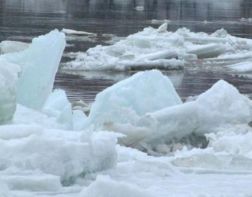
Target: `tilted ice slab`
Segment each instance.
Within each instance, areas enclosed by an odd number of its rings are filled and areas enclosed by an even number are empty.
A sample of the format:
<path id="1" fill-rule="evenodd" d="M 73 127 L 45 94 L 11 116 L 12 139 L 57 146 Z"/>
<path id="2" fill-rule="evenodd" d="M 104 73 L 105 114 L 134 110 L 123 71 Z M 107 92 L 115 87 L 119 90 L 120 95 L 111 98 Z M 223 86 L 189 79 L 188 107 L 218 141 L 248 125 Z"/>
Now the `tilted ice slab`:
<path id="1" fill-rule="evenodd" d="M 63 51 L 65 47 L 65 35 L 57 30 L 54 30 L 47 34 L 33 39 L 33 40 L 29 47 L 25 50 L 20 52 L 14 53 L 10 53 L 2 56 L 3 58 L 12 63 L 20 65 L 22 71 L 19 78 L 17 88 L 17 100 L 20 104 L 36 109 L 41 109 L 52 90 L 55 76 L 62 56 Z"/>
<path id="2" fill-rule="evenodd" d="M 20 71 L 20 67 L 17 65 L 9 62 L 1 58 L 1 55 L 0 57 L 0 124 L 1 124 L 7 121 L 10 121 L 12 118 L 16 109 L 16 85 L 18 78 L 18 74 Z"/>
<path id="3" fill-rule="evenodd" d="M 153 112 L 169 106 L 180 104 L 182 103 L 173 86 L 171 82 L 168 77 L 164 76 L 160 71 L 154 70 L 149 71 L 140 72 L 127 79 L 120 82 L 106 89 L 97 95 L 93 104 L 89 115 L 87 121 L 87 126 L 93 126 L 96 128 L 107 128 L 117 123 L 126 124 L 135 124 L 141 116 L 149 112 Z"/>
<path id="4" fill-rule="evenodd" d="M 216 58 L 221 55 L 226 54 L 235 54 L 241 52 L 247 52 L 252 50 L 252 40 L 235 37 L 228 34 L 225 30 L 221 29 L 211 34 L 201 33 L 194 33 L 185 28 L 178 29 L 176 32 L 171 32 L 167 31 L 167 24 L 163 24 L 157 29 L 150 27 L 146 28 L 142 31 L 131 35 L 124 39 L 110 46 L 103 46 L 99 45 L 84 52 L 80 52 L 76 53 L 76 59 L 67 63 L 65 66 L 66 69 L 93 70 L 120 70 L 135 69 L 139 70 L 144 69 L 155 68 L 178 69 L 184 66 L 184 63 L 191 60 L 200 59 Z"/>

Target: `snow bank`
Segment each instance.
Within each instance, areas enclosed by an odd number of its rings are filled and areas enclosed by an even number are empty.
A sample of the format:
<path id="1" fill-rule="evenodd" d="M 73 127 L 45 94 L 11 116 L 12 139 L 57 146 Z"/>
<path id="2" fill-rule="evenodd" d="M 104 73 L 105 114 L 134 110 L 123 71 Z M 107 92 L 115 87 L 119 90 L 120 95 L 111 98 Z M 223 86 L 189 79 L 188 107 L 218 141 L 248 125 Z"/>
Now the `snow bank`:
<path id="1" fill-rule="evenodd" d="M 20 104 L 36 109 L 41 109 L 47 98 L 51 92 L 53 87 L 54 80 L 61 58 L 63 51 L 65 47 L 65 37 L 64 33 L 61 33 L 57 29 L 45 35 L 34 38 L 31 44 L 26 50 L 16 53 L 12 53 L 1 56 L 8 61 L 17 64 L 21 66 L 22 71 L 18 81 L 17 94 L 17 100 Z"/>
<path id="2" fill-rule="evenodd" d="M 8 62 L 5 60 L 1 58 L 1 55 L 0 58 L 0 124 L 1 124 L 7 121 L 10 121 L 12 118 L 16 109 L 16 85 L 18 78 L 18 73 L 20 72 L 20 68 L 18 65 Z"/>
<path id="3" fill-rule="evenodd" d="M 156 29 L 151 27 L 146 28 L 142 31 L 131 35 L 109 46 L 103 46 L 99 45 L 84 52 L 76 52 L 76 59 L 66 64 L 65 68 L 69 69 L 86 70 L 123 70 L 134 69 L 138 70 L 154 68 L 177 69 L 181 69 L 184 65 L 186 63 L 193 59 L 199 59 L 204 60 L 210 58 L 217 58 L 222 55 L 227 54 L 234 55 L 241 52 L 251 52 L 252 40 L 235 37 L 230 35 L 223 29 L 218 30 L 212 34 L 208 34 L 200 32 L 198 33 L 191 32 L 185 28 L 181 28 L 174 32 L 167 31 L 167 23 L 165 23 Z"/>
<path id="4" fill-rule="evenodd" d="M 99 176 L 96 181 L 89 186 L 89 187 L 85 189 L 81 192 L 80 197 L 119 197 L 117 196 L 124 197 L 129 197 L 127 196 L 134 197 L 149 197 L 154 196 L 147 192 L 147 191 L 136 186 L 132 184 L 120 182 L 111 179 L 111 178 L 103 176 Z"/>
<path id="5" fill-rule="evenodd" d="M 116 123 L 133 124 L 142 116 L 147 113 L 156 111 L 166 107 L 174 105 L 181 104 L 181 101 L 168 77 L 162 75 L 160 71 L 153 70 L 151 71 L 139 72 L 131 77 L 116 84 L 106 89 L 97 95 L 95 101 L 92 106 L 87 122 L 89 126 L 93 125 L 97 128 L 102 128 L 106 125 L 112 125 Z"/>

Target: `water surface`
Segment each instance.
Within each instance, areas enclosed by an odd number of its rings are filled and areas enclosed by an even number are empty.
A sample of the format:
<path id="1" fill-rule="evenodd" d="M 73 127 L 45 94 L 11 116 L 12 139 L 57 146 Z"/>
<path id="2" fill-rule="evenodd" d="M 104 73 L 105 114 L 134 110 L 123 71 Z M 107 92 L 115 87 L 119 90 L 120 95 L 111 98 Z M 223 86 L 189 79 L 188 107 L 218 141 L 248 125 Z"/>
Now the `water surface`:
<path id="1" fill-rule="evenodd" d="M 33 37 L 47 32 L 55 28 L 61 29 L 66 28 L 81 30 L 97 33 L 100 35 L 105 34 L 121 37 L 134 33 L 149 25 L 156 27 L 162 22 L 157 21 L 167 19 L 171 21 L 168 26 L 169 30 L 175 30 L 180 27 L 186 27 L 194 31 L 212 32 L 220 28 L 225 28 L 233 35 L 250 38 L 252 37 L 252 1 L 248 0 L 150 0 L 68 0 L 0 0 L 0 40 L 19 40 L 29 42 Z M 222 78 L 235 85 L 242 93 L 252 95 L 252 85 L 251 75 L 240 75 L 227 72 L 223 72 L 200 68 L 191 70 L 187 68 L 183 71 L 173 72 L 164 72 L 171 77 L 179 94 L 185 99 L 189 96 L 194 96 L 208 89 L 213 83 Z M 69 73 L 68 74 L 58 73 L 55 83 L 55 88 L 62 88 L 66 90 L 68 95 L 71 100 L 77 100 L 82 99 L 88 102 L 92 102 L 96 94 L 103 89 L 120 80 L 132 74 L 133 73 L 95 73 L 85 72 L 80 76 Z M 88 40 L 82 39 L 79 37 L 73 37 L 67 41 L 71 46 L 66 48 L 66 52 L 77 51 L 84 51 L 98 44 L 107 44 L 104 42 L 110 39 L 100 36 L 102 39 Z M 153 19 L 158 20 L 153 24 Z M 68 58 L 63 58 L 64 62 Z"/>

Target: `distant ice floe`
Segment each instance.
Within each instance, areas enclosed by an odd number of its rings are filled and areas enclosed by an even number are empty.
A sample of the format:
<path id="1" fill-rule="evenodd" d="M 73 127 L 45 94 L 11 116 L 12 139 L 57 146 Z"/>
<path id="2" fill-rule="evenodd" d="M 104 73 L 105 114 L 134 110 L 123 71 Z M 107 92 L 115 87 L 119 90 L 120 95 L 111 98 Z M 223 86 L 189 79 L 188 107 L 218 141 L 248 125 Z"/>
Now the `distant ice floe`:
<path id="1" fill-rule="evenodd" d="M 218 58 L 227 55 L 231 56 L 251 52 L 252 46 L 252 41 L 248 39 L 240 38 L 229 35 L 223 28 L 211 34 L 207 34 L 202 32 L 195 33 L 185 28 L 181 28 L 174 32 L 167 31 L 167 23 L 165 23 L 156 29 L 151 27 L 146 28 L 142 31 L 131 35 L 109 46 L 103 46 L 99 45 L 84 52 L 79 52 L 75 53 L 75 60 L 65 63 L 65 69 L 84 70 L 132 70 L 130 69 L 138 70 L 154 68 L 171 69 L 180 69 L 184 67 L 186 63 L 190 63 L 191 60 L 218 61 Z"/>
<path id="2" fill-rule="evenodd" d="M 252 165 L 252 101 L 241 93 L 232 85 L 222 80 L 215 83 L 210 89 L 187 102 L 182 102 L 169 78 L 157 70 L 139 72 L 99 93 L 88 114 L 83 114 L 88 106 L 80 102 L 71 105 L 64 90 L 51 90 L 54 79 L 65 45 L 65 35 L 61 32 L 55 30 L 45 35 L 35 38 L 28 48 L 21 51 L 0 55 L 0 189 L 0 196 L 7 197 L 114 197 L 122 196 L 143 197 L 164 197 L 171 196 L 186 197 L 215 196 L 244 197 L 251 196 Z M 223 46 L 217 47 L 218 42 L 214 43 L 205 43 L 202 51 L 202 46 L 190 45 L 190 51 L 203 58 L 215 55 L 223 50 Z M 170 56 L 175 53 L 165 51 L 144 55 L 152 58 Z M 25 95 L 26 100 L 20 99 L 19 95 Z"/>

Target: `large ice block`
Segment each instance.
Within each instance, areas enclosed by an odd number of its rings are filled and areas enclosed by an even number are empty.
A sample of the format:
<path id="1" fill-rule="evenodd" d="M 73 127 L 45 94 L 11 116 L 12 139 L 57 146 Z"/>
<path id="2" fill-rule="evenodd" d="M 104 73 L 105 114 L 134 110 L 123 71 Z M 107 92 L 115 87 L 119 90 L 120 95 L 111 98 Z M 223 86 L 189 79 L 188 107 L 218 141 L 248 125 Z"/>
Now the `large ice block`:
<path id="1" fill-rule="evenodd" d="M 181 104 L 181 100 L 177 94 L 171 82 L 168 77 L 164 76 L 160 71 L 154 70 L 149 71 L 140 72 L 127 79 L 120 82 L 106 89 L 98 94 L 92 107 L 87 121 L 88 121 L 89 126 L 94 125 L 97 127 L 104 127 L 105 125 L 119 123 L 128 123 L 133 124 L 137 122 L 138 118 L 149 112 L 153 112 L 161 109 L 167 107 L 175 105 Z"/>
<path id="2" fill-rule="evenodd" d="M 52 90 L 55 77 L 62 55 L 63 51 L 65 47 L 65 35 L 57 30 L 55 30 L 45 35 L 34 38 L 30 46 L 25 50 L 20 52 L 3 55 L 4 58 L 13 63 L 20 65 L 22 70 L 21 74 L 18 81 L 17 92 L 17 100 L 20 104 L 36 109 L 41 109 Z"/>

